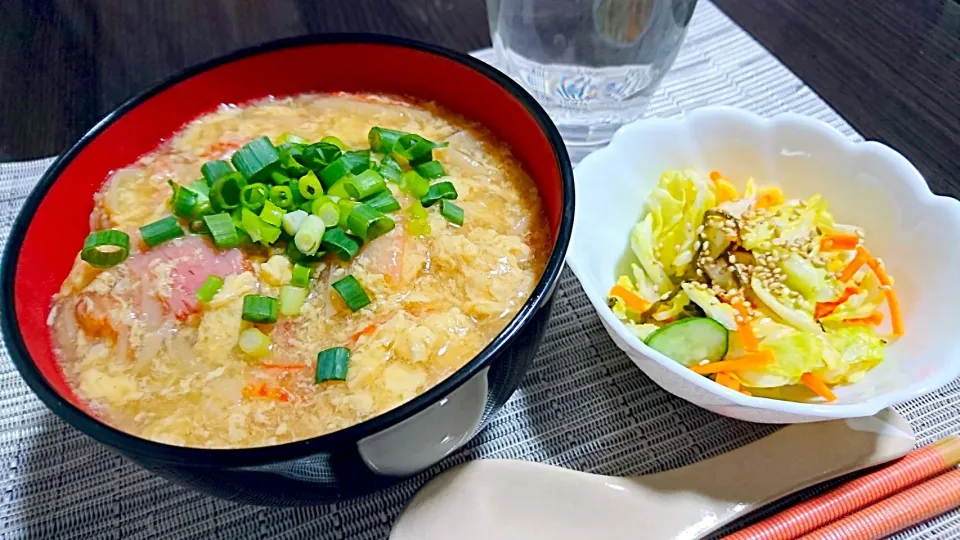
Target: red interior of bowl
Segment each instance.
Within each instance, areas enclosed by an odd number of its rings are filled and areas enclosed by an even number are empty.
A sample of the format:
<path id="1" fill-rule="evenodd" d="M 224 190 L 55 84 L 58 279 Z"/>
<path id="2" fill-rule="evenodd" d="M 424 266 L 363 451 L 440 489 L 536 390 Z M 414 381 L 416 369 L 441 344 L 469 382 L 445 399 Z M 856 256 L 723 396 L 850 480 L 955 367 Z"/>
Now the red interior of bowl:
<path id="1" fill-rule="evenodd" d="M 16 316 L 27 347 L 40 371 L 55 390 L 75 404 L 81 406 L 65 382 L 56 361 L 46 323 L 52 297 L 67 274 L 87 233 L 94 195 L 112 170 L 128 165 L 179 130 L 186 123 L 224 103 L 241 103 L 268 96 L 289 96 L 307 92 L 364 91 L 401 94 L 434 101 L 467 118 L 482 123 L 506 143 L 538 185 L 554 236 L 559 228 L 562 204 L 561 172 L 550 144 L 537 122 L 520 101 L 494 81 L 449 58 L 429 52 L 388 44 L 349 43 L 345 44 L 313 44 L 280 49 L 231 61 L 183 80 L 144 101 L 111 124 L 96 137 L 68 165 L 39 206 L 25 236 L 18 261 L 14 287 Z M 304 66 L 324 66 L 306 70 Z"/>

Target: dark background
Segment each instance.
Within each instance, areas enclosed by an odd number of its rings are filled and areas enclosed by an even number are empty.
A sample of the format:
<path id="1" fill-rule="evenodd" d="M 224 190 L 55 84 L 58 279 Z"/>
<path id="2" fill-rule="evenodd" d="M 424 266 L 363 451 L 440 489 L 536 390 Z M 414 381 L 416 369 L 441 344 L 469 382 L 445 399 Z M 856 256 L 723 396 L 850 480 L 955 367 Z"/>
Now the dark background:
<path id="1" fill-rule="evenodd" d="M 115 105 L 184 68 L 241 47 L 281 37 L 320 32 L 366 31 L 406 36 L 464 51 L 490 46 L 484 0 L 0 0 L 0 162 L 59 154 Z M 900 150 L 921 169 L 936 192 L 960 197 L 960 0 L 714 0 L 717 5 L 786 64 L 868 139 L 880 140 Z"/>

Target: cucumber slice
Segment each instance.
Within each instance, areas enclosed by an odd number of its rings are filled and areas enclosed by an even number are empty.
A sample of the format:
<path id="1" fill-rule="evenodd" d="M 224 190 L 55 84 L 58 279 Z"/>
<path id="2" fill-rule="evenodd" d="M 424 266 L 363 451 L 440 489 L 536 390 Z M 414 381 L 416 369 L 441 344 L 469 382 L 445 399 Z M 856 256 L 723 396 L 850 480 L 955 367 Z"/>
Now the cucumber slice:
<path id="1" fill-rule="evenodd" d="M 647 345 L 686 367 L 695 366 L 705 359 L 711 362 L 722 360 L 728 349 L 728 330 L 722 325 L 713 319 L 702 317 L 694 317 L 679 320 L 669 324 L 657 330 L 648 336 L 645 341 Z"/>

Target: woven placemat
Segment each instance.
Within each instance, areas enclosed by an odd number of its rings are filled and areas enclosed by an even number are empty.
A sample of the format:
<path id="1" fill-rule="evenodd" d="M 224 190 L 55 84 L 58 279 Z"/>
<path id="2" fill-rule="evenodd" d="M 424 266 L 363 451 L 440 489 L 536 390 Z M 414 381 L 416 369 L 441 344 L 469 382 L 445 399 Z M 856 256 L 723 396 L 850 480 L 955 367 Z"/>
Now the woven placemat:
<path id="1" fill-rule="evenodd" d="M 156 477 L 102 447 L 59 420 L 33 396 L 14 369 L 5 350 L 0 350 L 0 538 L 329 538 L 384 539 L 404 503 L 431 474 L 465 460 L 477 458 L 518 458 L 605 474 L 645 474 L 685 465 L 732 449 L 770 433 L 774 427 L 749 424 L 717 416 L 667 394 L 646 377 L 612 344 L 573 275 L 565 270 L 557 294 L 553 317 L 538 357 L 516 394 L 473 442 L 433 470 L 385 492 L 354 501 L 312 508 L 276 509 L 245 506 L 208 497 Z M 703 105 L 730 105 L 767 115 L 790 110 L 826 121 L 854 140 L 860 137 L 803 83 L 710 3 L 700 0 L 680 56 L 649 107 L 650 116 L 672 116 Z M 960 383 L 956 383 L 897 408 L 915 427 L 922 444 L 960 430 Z M 0 243 L 7 243 L 11 224 L 28 192 L 52 160 L 0 164 Z M 960 538 L 960 510 L 904 532 L 895 538 Z M 772 511 L 812 492 L 808 491 L 766 509 Z M 489 50 L 476 55 L 490 62 Z"/>

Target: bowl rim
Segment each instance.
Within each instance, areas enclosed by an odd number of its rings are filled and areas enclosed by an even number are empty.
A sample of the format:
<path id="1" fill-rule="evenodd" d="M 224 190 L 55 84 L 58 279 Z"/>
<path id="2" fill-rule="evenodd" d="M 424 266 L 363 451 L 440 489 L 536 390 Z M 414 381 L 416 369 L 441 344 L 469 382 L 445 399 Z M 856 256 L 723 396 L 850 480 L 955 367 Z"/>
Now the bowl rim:
<path id="1" fill-rule="evenodd" d="M 578 258 L 578 235 L 574 233 L 568 263 L 608 331 L 613 333 L 633 352 L 646 357 L 674 375 L 704 392 L 722 397 L 731 405 L 745 408 L 819 418 L 824 420 L 870 416 L 885 408 L 916 398 L 942 387 L 960 375 L 960 353 L 954 353 L 937 373 L 926 378 L 855 403 L 840 404 L 794 402 L 746 395 L 720 385 L 705 377 L 696 374 L 646 345 L 621 323 L 598 296 L 599 292 L 592 282 L 586 279 L 588 273 Z M 623 126 L 616 132 L 608 145 L 584 158 L 575 168 L 575 172 L 594 163 L 616 158 L 619 140 L 629 138 L 635 133 L 685 124 L 698 118 L 716 116 L 737 117 L 740 122 L 756 124 L 770 130 L 787 125 L 813 133 L 841 148 L 847 153 L 872 153 L 887 161 L 896 172 L 897 181 L 909 185 L 918 204 L 943 206 L 943 210 L 960 216 L 960 200 L 934 194 L 921 174 L 908 159 L 891 147 L 876 141 L 854 141 L 832 126 L 812 117 L 792 112 L 777 113 L 772 116 L 764 116 L 739 108 L 727 106 L 709 106 L 695 109 L 677 117 L 642 119 Z"/>
<path id="2" fill-rule="evenodd" d="M 270 41 L 235 51 L 186 68 L 154 86 L 131 97 L 107 114 L 50 165 L 27 197 L 13 224 L 0 266 L 0 327 L 13 363 L 26 383 L 48 408 L 75 428 L 126 455 L 167 463 L 200 467 L 250 467 L 295 459 L 357 446 L 358 441 L 410 418 L 439 401 L 485 368 L 514 341 L 519 331 L 550 299 L 559 280 L 573 229 L 575 193 L 572 165 L 559 131 L 539 103 L 513 79 L 483 61 L 447 48 L 406 38 L 369 33 L 332 33 L 304 35 Z M 137 106 L 180 82 L 230 62 L 261 54 L 307 46 L 336 44 L 359 45 L 387 45 L 429 53 L 459 63 L 495 83 L 523 106 L 535 120 L 553 151 L 560 174 L 561 212 L 554 246 L 538 283 L 517 314 L 477 355 L 451 375 L 408 402 L 360 423 L 324 435 L 277 445 L 234 449 L 213 449 L 175 446 L 146 439 L 117 429 L 85 412 L 54 391 L 33 362 L 20 331 L 13 299 L 15 275 L 23 238 L 41 202 L 66 167 L 104 130 Z"/>

